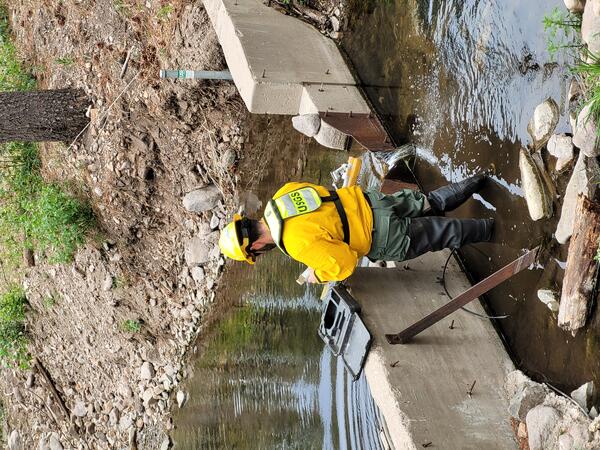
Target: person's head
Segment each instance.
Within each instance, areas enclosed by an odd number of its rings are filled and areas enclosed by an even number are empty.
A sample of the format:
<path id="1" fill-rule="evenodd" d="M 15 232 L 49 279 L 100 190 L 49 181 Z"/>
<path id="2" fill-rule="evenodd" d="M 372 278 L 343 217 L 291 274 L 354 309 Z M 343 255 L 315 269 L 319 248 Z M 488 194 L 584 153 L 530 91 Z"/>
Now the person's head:
<path id="1" fill-rule="evenodd" d="M 245 261 L 252 265 L 256 260 L 257 256 L 270 250 L 275 247 L 274 243 L 268 228 L 262 221 L 251 219 L 235 213 L 233 221 L 226 226 L 221 232 L 219 240 L 219 245 L 222 253 L 229 258 L 239 261 Z"/>

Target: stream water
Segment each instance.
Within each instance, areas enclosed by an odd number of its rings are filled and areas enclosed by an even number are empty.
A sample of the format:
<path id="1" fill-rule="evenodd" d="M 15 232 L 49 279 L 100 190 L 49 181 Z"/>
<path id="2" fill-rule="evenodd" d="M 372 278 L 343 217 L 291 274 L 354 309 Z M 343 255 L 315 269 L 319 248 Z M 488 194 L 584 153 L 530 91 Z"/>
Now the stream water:
<path id="1" fill-rule="evenodd" d="M 419 157 L 413 170 L 426 191 L 449 181 L 459 181 L 494 164 L 497 173 L 478 196 L 452 214 L 461 217 L 494 217 L 496 221 L 495 243 L 466 247 L 461 253 L 474 280 L 482 279 L 553 233 L 560 211 L 560 203 L 553 218 L 536 222 L 530 220 L 520 186 L 518 156 L 520 148 L 530 142 L 527 125 L 536 106 L 551 96 L 561 107 L 562 115 L 557 132 L 569 132 L 566 98 L 570 79 L 561 54 L 554 62 L 546 50 L 547 40 L 541 20 L 555 7 L 565 8 L 562 0 L 409 0 L 392 2 L 366 2 L 356 19 L 353 32 L 345 36 L 344 46 L 370 98 L 398 141 L 408 140 L 418 145 Z M 574 338 L 557 327 L 557 316 L 536 298 L 537 288 L 558 288 L 563 275 L 567 245 L 556 247 L 544 266 L 522 273 L 490 292 L 487 299 L 494 314 L 511 316 L 497 322 L 517 365 L 538 381 L 548 382 L 568 392 L 588 381 L 600 382 L 598 317 L 594 314 L 588 327 Z M 559 193 L 563 192 L 569 174 L 556 179 Z M 554 161 L 551 157 L 548 166 L 553 167 Z"/>
<path id="2" fill-rule="evenodd" d="M 380 436 L 385 426 L 363 377 L 354 383 L 342 365 L 324 346 L 317 334 L 321 311 L 320 289 L 298 286 L 294 281 L 303 270 L 301 266 L 278 252 L 273 252 L 258 261 L 254 268 L 239 264 L 229 266 L 223 277 L 217 301 L 227 312 L 199 340 L 199 351 L 190 368 L 193 374 L 186 388 L 190 395 L 189 403 L 175 415 L 176 430 L 172 433 L 177 449 L 339 449 L 384 449 Z M 249 152 L 260 157 L 243 162 L 242 172 L 247 173 L 248 189 L 264 202 L 280 185 L 289 180 L 306 180 L 328 185 L 331 181 L 330 172 L 348 159 L 346 153 L 327 150 L 302 137 L 292 129 L 288 118 L 253 117 Z M 262 169 L 257 173 L 252 169 L 260 159 Z"/>
<path id="3" fill-rule="evenodd" d="M 344 35 L 343 46 L 365 87 L 365 91 L 398 142 L 414 141 L 420 156 L 412 169 L 426 191 L 449 181 L 457 181 L 494 163 L 497 173 L 479 195 L 452 214 L 459 216 L 496 217 L 497 231 L 494 243 L 465 248 L 462 255 L 473 278 L 479 280 L 552 234 L 556 219 L 534 223 L 529 219 L 519 181 L 518 150 L 529 142 L 526 127 L 535 107 L 550 95 L 564 108 L 569 75 L 562 65 L 549 59 L 541 18 L 555 6 L 563 7 L 563 0 L 353 0 L 355 13 L 351 21 L 352 31 Z M 373 449 L 383 448 L 380 436 L 385 426 L 363 380 L 352 384 L 315 335 L 319 317 L 318 292 L 294 285 L 300 267 L 283 257 L 271 255 L 253 269 L 233 265 L 225 274 L 217 301 L 229 311 L 200 338 L 198 356 L 190 363 L 192 375 L 186 387 L 191 396 L 188 405 L 175 413 L 174 441 L 178 449 L 229 448 L 350 448 Z M 522 273 L 494 290 L 486 297 L 493 313 L 510 317 L 496 322 L 517 365 L 539 381 L 548 381 L 566 391 L 592 379 L 600 383 L 599 335 L 596 315 L 588 329 L 574 338 L 557 328 L 555 315 L 535 297 L 538 287 L 554 287 L 563 275 L 566 248 L 557 247 L 547 265 Z M 263 199 L 285 181 L 304 179 L 329 184 L 329 171 L 344 161 L 348 155 L 325 150 L 298 135 L 289 125 L 289 118 L 255 118 L 248 145 L 262 150 L 265 157 L 246 162 L 250 167 L 260 161 L 263 169 L 248 179 L 248 187 Z M 568 130 L 565 113 L 558 131 Z M 567 180 L 558 177 L 559 193 Z"/>

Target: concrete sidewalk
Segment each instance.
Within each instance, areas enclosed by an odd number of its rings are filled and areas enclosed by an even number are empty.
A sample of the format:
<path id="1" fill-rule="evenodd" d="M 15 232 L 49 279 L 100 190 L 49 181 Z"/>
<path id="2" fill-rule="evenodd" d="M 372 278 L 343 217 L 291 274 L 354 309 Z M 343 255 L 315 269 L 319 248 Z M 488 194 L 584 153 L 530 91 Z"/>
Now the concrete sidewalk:
<path id="1" fill-rule="evenodd" d="M 374 397 L 385 418 L 396 449 L 421 449 L 429 443 L 430 448 L 445 449 L 512 449 L 518 448 L 509 422 L 508 403 L 502 388 L 506 374 L 515 369 L 491 323 L 462 311 L 458 311 L 419 335 L 410 344 L 393 346 L 386 342 L 384 335 L 400 331 L 449 301 L 439 281 L 443 266 L 449 253 L 445 251 L 430 254 L 401 265 L 411 269 L 359 268 L 348 284 L 352 294 L 362 307 L 362 317 L 374 337 L 374 345 L 367 360 L 365 372 Z M 448 290 L 455 295 L 469 288 L 471 284 L 453 259 L 447 268 L 446 279 Z M 483 314 L 481 306 L 475 301 L 467 307 Z M 472 396 L 466 394 L 475 380 Z M 454 319 L 453 329 L 448 328 Z"/>

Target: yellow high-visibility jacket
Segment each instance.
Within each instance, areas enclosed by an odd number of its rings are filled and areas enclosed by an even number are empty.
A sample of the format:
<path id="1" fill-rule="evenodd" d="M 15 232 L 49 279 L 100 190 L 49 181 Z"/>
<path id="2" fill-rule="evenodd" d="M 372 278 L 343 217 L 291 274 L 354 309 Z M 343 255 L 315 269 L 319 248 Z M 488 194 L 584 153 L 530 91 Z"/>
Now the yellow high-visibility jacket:
<path id="1" fill-rule="evenodd" d="M 283 229 L 282 240 L 286 250 L 292 258 L 305 264 L 314 269 L 316 277 L 322 282 L 331 281 L 341 281 L 352 274 L 359 260 L 370 251 L 372 240 L 373 214 L 360 187 L 353 186 L 336 190 L 340 199 L 348 219 L 350 233 L 350 245 L 344 243 L 341 219 L 333 202 L 324 202 L 318 210 L 305 214 L 285 219 Z M 324 197 L 329 196 L 328 188 L 308 183 L 291 182 L 286 184 L 276 192 L 273 198 L 277 198 L 291 191 L 307 186 L 316 189 L 320 196 Z"/>

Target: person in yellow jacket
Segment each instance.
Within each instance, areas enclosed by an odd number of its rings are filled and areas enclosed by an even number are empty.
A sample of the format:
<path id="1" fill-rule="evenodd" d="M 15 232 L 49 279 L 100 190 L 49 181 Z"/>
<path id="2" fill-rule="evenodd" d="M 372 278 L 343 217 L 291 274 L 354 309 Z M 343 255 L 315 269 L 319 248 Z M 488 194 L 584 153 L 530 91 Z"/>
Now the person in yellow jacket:
<path id="1" fill-rule="evenodd" d="M 266 206 L 263 220 L 257 220 L 235 215 L 233 221 L 222 230 L 219 242 L 222 253 L 229 258 L 254 264 L 258 256 L 276 247 L 294 259 L 310 267 L 309 282 L 342 281 L 352 274 L 360 258 L 366 256 L 373 260 L 401 261 L 414 258 L 426 252 L 459 247 L 465 244 L 491 240 L 494 219 L 457 219 L 440 216 L 445 212 L 453 210 L 478 191 L 486 179 L 486 175 L 480 174 L 460 182 L 439 188 L 427 195 L 406 188 L 391 195 L 369 190 L 363 192 L 359 186 L 353 186 L 331 191 L 322 186 L 304 182 L 290 182 L 280 188 Z"/>

